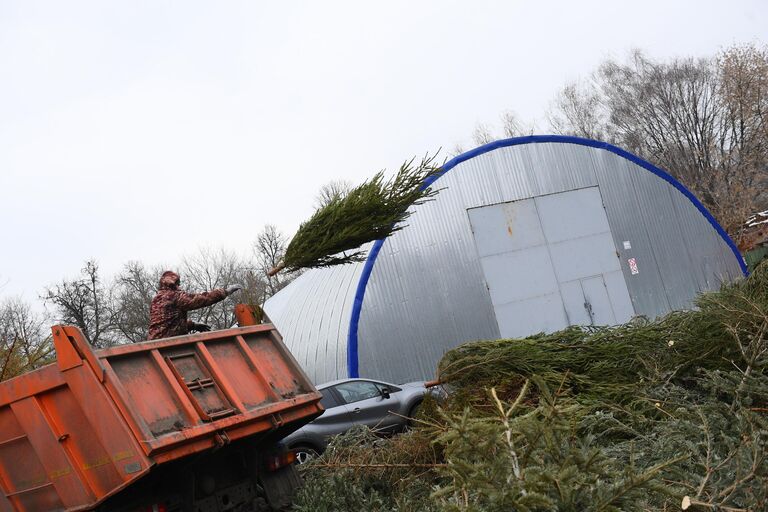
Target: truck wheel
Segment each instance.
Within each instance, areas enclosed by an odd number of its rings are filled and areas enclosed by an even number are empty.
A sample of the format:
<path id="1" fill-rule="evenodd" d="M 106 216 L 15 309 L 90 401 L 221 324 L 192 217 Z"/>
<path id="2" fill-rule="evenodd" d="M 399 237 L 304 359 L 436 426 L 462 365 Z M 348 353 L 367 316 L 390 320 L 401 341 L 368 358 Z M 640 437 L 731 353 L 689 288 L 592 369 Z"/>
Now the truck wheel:
<path id="1" fill-rule="evenodd" d="M 293 502 L 296 492 L 302 483 L 301 477 L 295 465 L 287 465 L 273 472 L 262 472 L 259 477 L 259 483 L 264 492 L 264 497 L 273 511 L 280 511 L 289 509 Z"/>
<path id="2" fill-rule="evenodd" d="M 314 447 L 307 445 L 299 445 L 293 448 L 296 455 L 296 460 L 298 464 L 304 464 L 315 458 L 319 456 L 318 451 Z"/>
<path id="3" fill-rule="evenodd" d="M 253 502 L 253 506 L 254 512 L 272 512 L 272 508 L 267 502 L 264 498 L 258 497 Z"/>

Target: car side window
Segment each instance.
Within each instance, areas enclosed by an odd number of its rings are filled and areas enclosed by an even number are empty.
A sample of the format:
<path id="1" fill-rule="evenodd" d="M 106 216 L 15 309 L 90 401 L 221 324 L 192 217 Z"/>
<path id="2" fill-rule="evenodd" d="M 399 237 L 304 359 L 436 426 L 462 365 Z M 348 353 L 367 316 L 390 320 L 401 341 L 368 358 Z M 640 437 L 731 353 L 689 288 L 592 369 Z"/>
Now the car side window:
<path id="1" fill-rule="evenodd" d="M 347 404 L 375 397 L 381 396 L 379 389 L 374 383 L 366 381 L 354 381 L 340 384 L 334 387 L 338 392 Z"/>
<path id="2" fill-rule="evenodd" d="M 401 391 L 401 389 L 393 385 L 386 384 L 380 383 L 376 383 L 376 384 L 380 391 L 383 391 L 384 388 L 388 389 L 390 393 L 394 393 L 400 391 Z"/>
<path id="3" fill-rule="evenodd" d="M 329 409 L 341 405 L 333 393 L 331 389 L 326 389 L 321 391 L 322 398 L 320 402 L 324 409 Z"/>

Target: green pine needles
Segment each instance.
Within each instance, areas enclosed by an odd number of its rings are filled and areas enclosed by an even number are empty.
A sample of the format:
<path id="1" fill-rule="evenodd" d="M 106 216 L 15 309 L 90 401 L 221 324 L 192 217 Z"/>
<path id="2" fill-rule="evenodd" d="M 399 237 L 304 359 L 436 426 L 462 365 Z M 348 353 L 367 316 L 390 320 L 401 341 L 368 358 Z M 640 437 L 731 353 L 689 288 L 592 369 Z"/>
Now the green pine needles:
<path id="1" fill-rule="evenodd" d="M 627 404 L 636 395 L 638 387 L 651 380 L 680 379 L 695 375 L 702 370 L 731 370 L 739 368 L 765 367 L 768 359 L 768 266 L 762 265 L 749 277 L 717 292 L 700 295 L 696 300 L 697 310 L 675 312 L 655 321 L 638 318 L 624 326 L 591 328 L 572 327 L 553 334 L 539 334 L 523 339 L 481 341 L 465 344 L 447 353 L 439 365 L 438 373 L 441 381 L 453 383 L 463 388 L 474 386 L 489 388 L 509 381 L 509 376 L 514 375 L 521 379 L 537 376 L 552 386 L 565 386 L 576 394 L 580 401 L 608 398 Z"/>
<path id="2" fill-rule="evenodd" d="M 336 265 L 365 260 L 365 251 L 360 247 L 369 242 L 384 238 L 403 228 L 403 223 L 411 214 L 409 208 L 431 199 L 438 191 L 431 187 L 424 187 L 425 181 L 439 173 L 441 169 L 435 162 L 436 156 L 427 155 L 418 161 L 414 158 L 404 163 L 392 179 L 386 181 L 383 170 L 369 180 L 345 193 L 341 193 L 332 197 L 314 213 L 310 219 L 302 224 L 288 245 L 282 264 L 270 273 L 275 273 L 283 269 L 288 271 Z"/>
<path id="3" fill-rule="evenodd" d="M 337 439 L 320 459 L 302 468 L 306 483 L 296 503 L 296 511 L 333 510 L 476 512 L 539 511 L 716 511 L 739 512 L 768 510 L 768 266 L 765 262 L 746 279 L 697 298 L 695 310 L 673 313 L 656 321 L 638 320 L 619 328 L 573 329 L 529 338 L 470 342 L 447 353 L 439 365 L 439 376 L 453 392 L 445 404 L 425 404 L 413 432 L 383 440 L 366 431 L 355 430 Z"/>

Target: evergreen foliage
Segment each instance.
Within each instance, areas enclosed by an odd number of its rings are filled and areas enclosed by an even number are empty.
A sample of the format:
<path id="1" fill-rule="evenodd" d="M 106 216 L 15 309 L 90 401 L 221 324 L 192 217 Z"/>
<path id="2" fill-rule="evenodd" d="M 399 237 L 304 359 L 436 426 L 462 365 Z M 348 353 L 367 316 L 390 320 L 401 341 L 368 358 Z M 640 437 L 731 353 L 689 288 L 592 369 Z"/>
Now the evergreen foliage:
<path id="1" fill-rule="evenodd" d="M 414 431 L 392 439 L 380 439 L 365 431 L 354 431 L 338 438 L 321 458 L 303 469 L 307 484 L 300 496 L 297 510 L 532 511 L 649 511 L 653 510 L 740 511 L 768 510 L 768 335 L 768 265 L 763 264 L 747 279 L 697 299 L 697 310 L 674 313 L 657 321 L 638 320 L 618 328 L 576 329 L 519 340 L 500 340 L 469 343 L 447 353 L 439 367 L 440 378 L 453 390 L 446 404 L 426 408 Z"/>
<path id="2" fill-rule="evenodd" d="M 384 238 L 404 227 L 403 223 L 410 215 L 409 207 L 425 202 L 438 193 L 436 189 L 424 186 L 426 180 L 441 171 L 435 163 L 436 156 L 426 156 L 419 161 L 414 158 L 404 163 L 392 179 L 386 181 L 383 170 L 366 182 L 348 191 L 343 191 L 331 196 L 315 212 L 310 219 L 302 224 L 288 245 L 282 264 L 274 269 L 272 273 L 284 269 L 291 271 L 308 268 L 323 267 L 364 260 L 366 252 L 360 247 L 369 242 Z"/>

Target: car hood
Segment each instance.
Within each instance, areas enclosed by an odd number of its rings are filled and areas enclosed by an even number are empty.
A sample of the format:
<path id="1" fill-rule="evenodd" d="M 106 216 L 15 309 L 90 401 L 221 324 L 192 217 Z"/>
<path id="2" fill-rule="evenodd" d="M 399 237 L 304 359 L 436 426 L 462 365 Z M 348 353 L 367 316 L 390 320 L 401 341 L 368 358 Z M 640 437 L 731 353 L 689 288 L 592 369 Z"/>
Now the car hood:
<path id="1" fill-rule="evenodd" d="M 409 382 L 401 384 L 397 385 L 403 388 L 424 388 L 425 386 L 425 382 L 423 381 L 412 381 L 414 382 Z"/>

